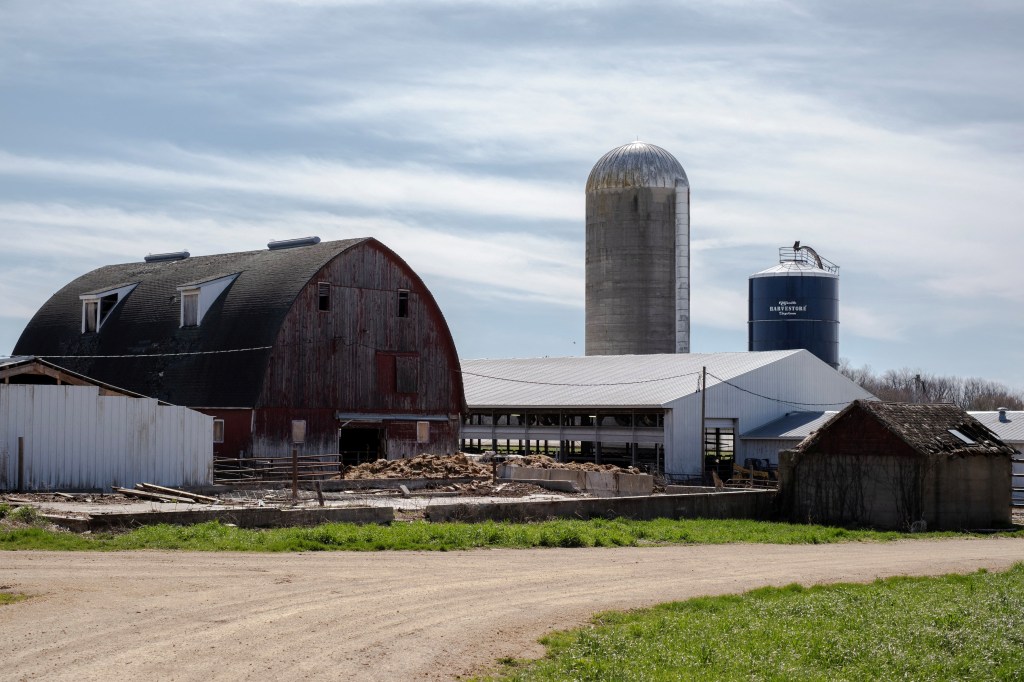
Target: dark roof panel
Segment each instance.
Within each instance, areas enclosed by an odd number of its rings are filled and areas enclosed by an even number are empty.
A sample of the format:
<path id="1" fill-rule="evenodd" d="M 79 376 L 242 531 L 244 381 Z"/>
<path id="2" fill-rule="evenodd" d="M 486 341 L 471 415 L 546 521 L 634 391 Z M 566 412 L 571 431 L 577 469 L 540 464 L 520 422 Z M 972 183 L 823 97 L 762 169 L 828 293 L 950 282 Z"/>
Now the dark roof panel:
<path id="1" fill-rule="evenodd" d="M 44 357 L 82 374 L 177 404 L 213 407 L 253 406 L 259 391 L 265 362 L 283 320 L 299 292 L 320 269 L 339 254 L 368 240 L 364 238 L 334 241 L 280 250 L 263 250 L 193 257 L 181 260 L 127 263 L 102 267 L 76 279 L 57 292 L 32 318 L 14 349 L 14 353 Z M 180 285 L 207 281 L 235 272 L 240 274 L 206 313 L 199 328 L 180 328 Z M 98 333 L 81 334 L 81 293 L 115 288 L 125 282 L 140 284 L 112 310 Z"/>

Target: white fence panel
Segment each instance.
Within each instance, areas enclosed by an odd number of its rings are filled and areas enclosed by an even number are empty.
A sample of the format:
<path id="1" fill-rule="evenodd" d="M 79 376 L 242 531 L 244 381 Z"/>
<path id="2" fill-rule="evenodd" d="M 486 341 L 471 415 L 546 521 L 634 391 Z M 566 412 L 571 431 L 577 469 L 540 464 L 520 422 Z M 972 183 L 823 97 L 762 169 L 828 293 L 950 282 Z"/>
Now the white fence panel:
<path id="1" fill-rule="evenodd" d="M 213 418 L 183 407 L 161 405 L 154 399 L 101 396 L 97 387 L 82 386 L 2 385 L 0 389 L 0 489 L 14 489 L 18 481 L 18 437 L 24 437 L 23 482 L 26 490 L 61 489 L 65 490 L 106 489 L 111 485 L 130 486 L 142 481 L 172 486 L 206 485 L 212 481 Z"/>

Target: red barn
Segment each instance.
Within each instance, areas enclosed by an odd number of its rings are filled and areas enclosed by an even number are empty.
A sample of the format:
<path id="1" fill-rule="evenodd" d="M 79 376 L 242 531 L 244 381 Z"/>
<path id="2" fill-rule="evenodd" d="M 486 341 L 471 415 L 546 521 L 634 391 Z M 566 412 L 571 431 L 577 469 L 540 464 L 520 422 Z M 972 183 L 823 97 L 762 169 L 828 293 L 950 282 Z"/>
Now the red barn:
<path id="1" fill-rule="evenodd" d="M 32 318 L 15 347 L 14 354 L 35 355 L 93 379 L 215 416 L 215 454 L 230 457 L 288 455 L 297 436 L 302 454 L 342 453 L 346 463 L 384 457 L 395 459 L 427 452 L 441 454 L 457 451 L 460 419 L 465 400 L 458 355 L 444 316 L 423 282 L 399 256 L 372 237 L 326 242 L 310 238 L 271 243 L 266 250 L 191 257 L 186 252 L 149 256 L 142 262 L 105 266 L 79 277 L 54 294 Z"/>

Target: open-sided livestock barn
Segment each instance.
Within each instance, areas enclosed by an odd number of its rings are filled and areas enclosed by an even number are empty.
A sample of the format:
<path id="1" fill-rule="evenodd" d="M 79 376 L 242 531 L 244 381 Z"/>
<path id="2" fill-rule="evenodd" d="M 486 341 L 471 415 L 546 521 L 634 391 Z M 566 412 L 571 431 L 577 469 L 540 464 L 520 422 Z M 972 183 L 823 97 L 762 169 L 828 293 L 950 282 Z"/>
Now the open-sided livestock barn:
<path id="1" fill-rule="evenodd" d="M 634 464 L 678 478 L 701 476 L 706 468 L 717 467 L 730 474 L 733 462 L 743 463 L 747 453 L 737 435 L 772 421 L 795 409 L 838 410 L 856 399 L 871 399 L 871 395 L 805 350 L 694 354 L 623 355 L 462 361 L 469 412 L 462 429 L 463 446 L 470 449 L 508 449 L 526 452 L 545 451 L 561 458 Z"/>

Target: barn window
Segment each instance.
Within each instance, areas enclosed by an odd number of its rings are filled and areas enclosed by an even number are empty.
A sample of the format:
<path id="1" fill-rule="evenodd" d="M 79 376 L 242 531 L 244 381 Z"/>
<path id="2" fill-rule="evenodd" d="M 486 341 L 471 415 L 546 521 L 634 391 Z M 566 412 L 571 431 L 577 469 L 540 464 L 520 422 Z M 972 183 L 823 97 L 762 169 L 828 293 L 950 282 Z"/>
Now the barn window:
<path id="1" fill-rule="evenodd" d="M 397 316 L 401 318 L 407 318 L 409 315 L 409 290 L 399 289 L 397 293 Z"/>
<path id="2" fill-rule="evenodd" d="M 418 356 L 397 356 L 395 372 L 396 381 L 395 388 L 398 393 L 414 393 L 418 392 Z"/>
<path id="3" fill-rule="evenodd" d="M 82 313 L 82 333 L 98 332 L 117 305 L 135 288 L 136 284 L 131 284 L 110 289 L 83 294 L 79 297 L 83 304 Z"/>
<path id="4" fill-rule="evenodd" d="M 88 300 L 83 302 L 83 333 L 98 331 L 98 300 Z"/>
<path id="5" fill-rule="evenodd" d="M 189 291 L 183 291 L 181 295 L 181 327 L 194 327 L 199 325 L 199 310 L 200 290 L 196 289 Z"/>
<path id="6" fill-rule="evenodd" d="M 330 311 L 331 284 L 327 282 L 318 282 L 318 311 Z"/>
<path id="7" fill-rule="evenodd" d="M 421 444 L 430 443 L 430 422 L 426 421 L 416 421 L 417 443 Z"/>
<path id="8" fill-rule="evenodd" d="M 181 304 L 180 327 L 196 327 L 201 325 L 205 316 L 222 295 L 238 276 L 237 274 L 221 275 L 203 280 L 186 283 L 175 288 L 180 294 Z"/>
<path id="9" fill-rule="evenodd" d="M 306 439 L 306 420 L 292 420 L 291 425 L 291 436 L 293 444 L 304 444 Z"/>
<path id="10" fill-rule="evenodd" d="M 225 424 L 224 419 L 213 419 L 213 443 L 224 443 Z"/>

